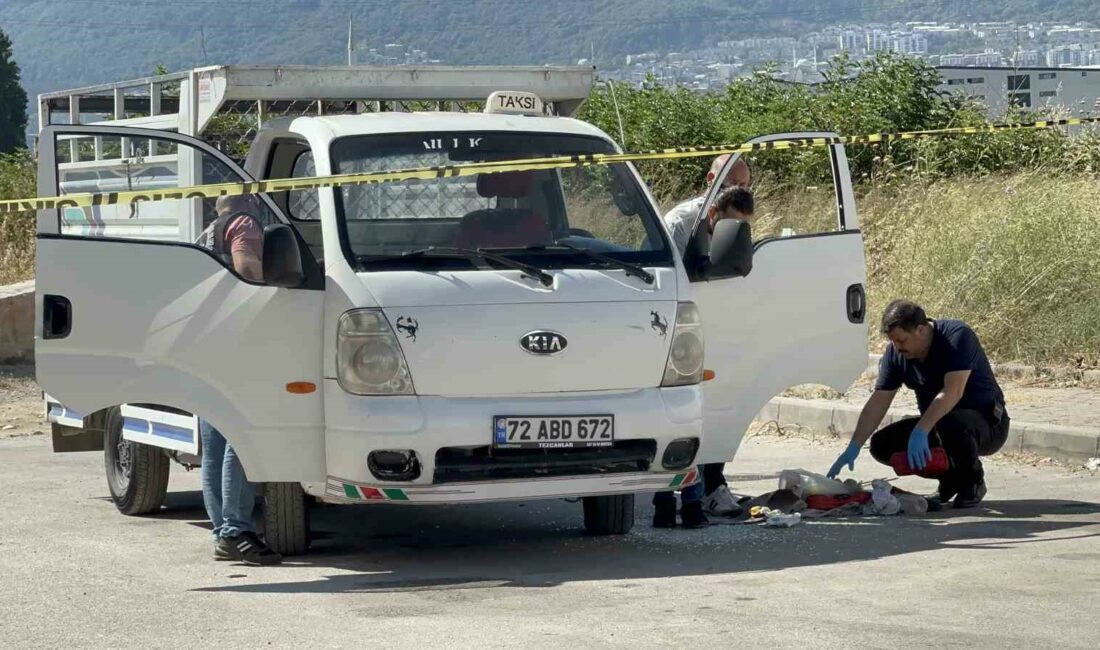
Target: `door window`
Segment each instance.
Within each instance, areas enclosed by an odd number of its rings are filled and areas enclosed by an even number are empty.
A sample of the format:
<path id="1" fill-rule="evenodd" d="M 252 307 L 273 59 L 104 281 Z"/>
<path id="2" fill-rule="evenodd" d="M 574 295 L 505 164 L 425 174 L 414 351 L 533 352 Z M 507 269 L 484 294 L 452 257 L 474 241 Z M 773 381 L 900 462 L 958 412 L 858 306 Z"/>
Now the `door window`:
<path id="1" fill-rule="evenodd" d="M 746 160 L 752 174 L 748 187 L 711 187 L 698 218 L 702 227 L 724 218 L 736 218 L 750 222 L 754 241 L 831 233 L 844 229 L 841 214 L 842 201 L 835 176 L 834 151 L 832 147 L 761 151 Z M 740 156 L 733 155 L 716 178 L 726 178 Z M 767 140 L 782 140 L 785 136 L 775 136 Z"/>
<path id="2" fill-rule="evenodd" d="M 152 192 L 204 184 L 238 182 L 242 179 L 229 165 L 210 154 L 182 143 L 160 138 L 127 138 L 116 135 L 62 134 L 55 140 L 55 159 L 58 196 L 146 190 Z M 198 242 L 200 234 L 218 217 L 219 200 L 212 198 L 191 198 L 81 207 L 66 207 L 58 210 L 61 234 L 90 237 L 183 242 Z M 262 226 L 279 222 L 273 210 L 261 200 L 250 211 Z M 224 210 L 234 201 L 225 198 L 220 204 Z"/>
<path id="3" fill-rule="evenodd" d="M 57 230 L 47 229 L 65 236 L 177 243 L 213 250 L 213 222 L 223 213 L 244 213 L 254 218 L 258 231 L 251 239 L 262 256 L 263 228 L 286 221 L 267 195 L 255 195 L 153 200 L 153 193 L 199 185 L 242 182 L 252 180 L 240 167 L 217 152 L 185 136 L 131 128 L 86 126 L 82 127 L 51 127 L 42 140 L 46 155 L 40 156 L 40 172 L 55 180 L 55 194 L 60 197 L 91 193 L 104 195 L 100 205 L 84 207 L 62 207 L 55 210 Z M 150 192 L 149 200 L 113 202 L 112 192 Z M 218 261 L 240 276 L 230 263 L 215 256 Z"/>

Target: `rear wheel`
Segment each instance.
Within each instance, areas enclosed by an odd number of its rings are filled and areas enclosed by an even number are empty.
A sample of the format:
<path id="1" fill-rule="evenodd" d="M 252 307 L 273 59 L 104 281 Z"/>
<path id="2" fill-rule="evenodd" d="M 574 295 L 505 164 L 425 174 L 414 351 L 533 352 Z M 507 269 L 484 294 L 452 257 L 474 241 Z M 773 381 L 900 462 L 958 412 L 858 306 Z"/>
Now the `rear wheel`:
<path id="1" fill-rule="evenodd" d="M 634 494 L 625 495 L 593 496 L 583 498 L 584 520 L 585 527 L 588 532 L 595 535 L 610 535 L 627 534 L 634 526 Z"/>
<path id="2" fill-rule="evenodd" d="M 108 410 L 105 420 L 104 441 L 104 460 L 109 489 L 114 503 L 119 511 L 127 515 L 140 515 L 150 513 L 160 509 L 165 501 L 170 469 L 168 456 L 159 448 L 127 440 L 122 437 L 122 418 L 120 409 L 115 407 Z"/>
<path id="3" fill-rule="evenodd" d="M 263 516 L 265 541 L 270 548 L 284 556 L 298 555 L 306 552 L 310 543 L 310 527 L 308 502 L 306 496 L 299 483 L 265 483 L 263 492 L 264 496 Z"/>

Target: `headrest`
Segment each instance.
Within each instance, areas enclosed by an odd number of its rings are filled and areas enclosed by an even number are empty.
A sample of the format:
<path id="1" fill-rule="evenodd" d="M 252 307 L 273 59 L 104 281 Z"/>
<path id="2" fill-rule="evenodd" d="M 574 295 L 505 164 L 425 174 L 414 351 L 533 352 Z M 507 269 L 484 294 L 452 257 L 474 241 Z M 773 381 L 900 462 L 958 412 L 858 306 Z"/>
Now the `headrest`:
<path id="1" fill-rule="evenodd" d="M 514 172 L 502 172 L 479 175 L 477 179 L 477 189 L 479 196 L 487 198 L 499 197 L 504 198 L 519 198 L 529 196 L 534 178 L 532 173 L 521 171 Z"/>

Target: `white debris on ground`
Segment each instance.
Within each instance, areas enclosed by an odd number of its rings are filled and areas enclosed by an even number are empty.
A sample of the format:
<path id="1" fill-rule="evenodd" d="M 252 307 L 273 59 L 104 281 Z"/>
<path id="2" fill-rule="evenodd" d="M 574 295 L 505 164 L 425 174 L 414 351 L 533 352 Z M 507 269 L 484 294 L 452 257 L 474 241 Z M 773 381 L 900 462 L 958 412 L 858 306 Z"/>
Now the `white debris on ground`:
<path id="1" fill-rule="evenodd" d="M 1085 468 L 1091 471 L 1096 471 L 1100 470 L 1100 458 L 1090 458 L 1085 464 Z"/>
<path id="2" fill-rule="evenodd" d="M 892 492 L 892 486 L 886 481 L 882 479 L 875 479 L 872 484 L 872 494 L 871 501 L 863 506 L 863 515 L 871 515 L 892 516 L 897 514 L 901 509 L 901 505 L 898 499 Z"/>
<path id="3" fill-rule="evenodd" d="M 799 524 L 802 520 L 801 513 L 797 512 L 789 514 L 767 508 L 763 508 L 761 511 L 765 518 L 764 526 L 771 527 L 783 527 L 788 528 Z"/>

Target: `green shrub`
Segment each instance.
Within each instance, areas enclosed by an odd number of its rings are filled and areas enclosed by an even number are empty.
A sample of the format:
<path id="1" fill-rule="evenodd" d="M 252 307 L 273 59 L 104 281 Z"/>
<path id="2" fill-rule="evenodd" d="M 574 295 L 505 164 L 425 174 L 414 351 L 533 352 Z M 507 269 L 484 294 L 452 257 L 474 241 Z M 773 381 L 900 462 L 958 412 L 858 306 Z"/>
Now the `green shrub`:
<path id="1" fill-rule="evenodd" d="M 36 223 L 34 211 L 17 213 L 0 214 L 0 284 L 12 283 L 32 278 L 34 273 L 34 260 Z M 0 200 L 26 198 L 36 196 L 36 172 L 35 163 L 29 152 L 24 150 L 0 155 Z"/>

